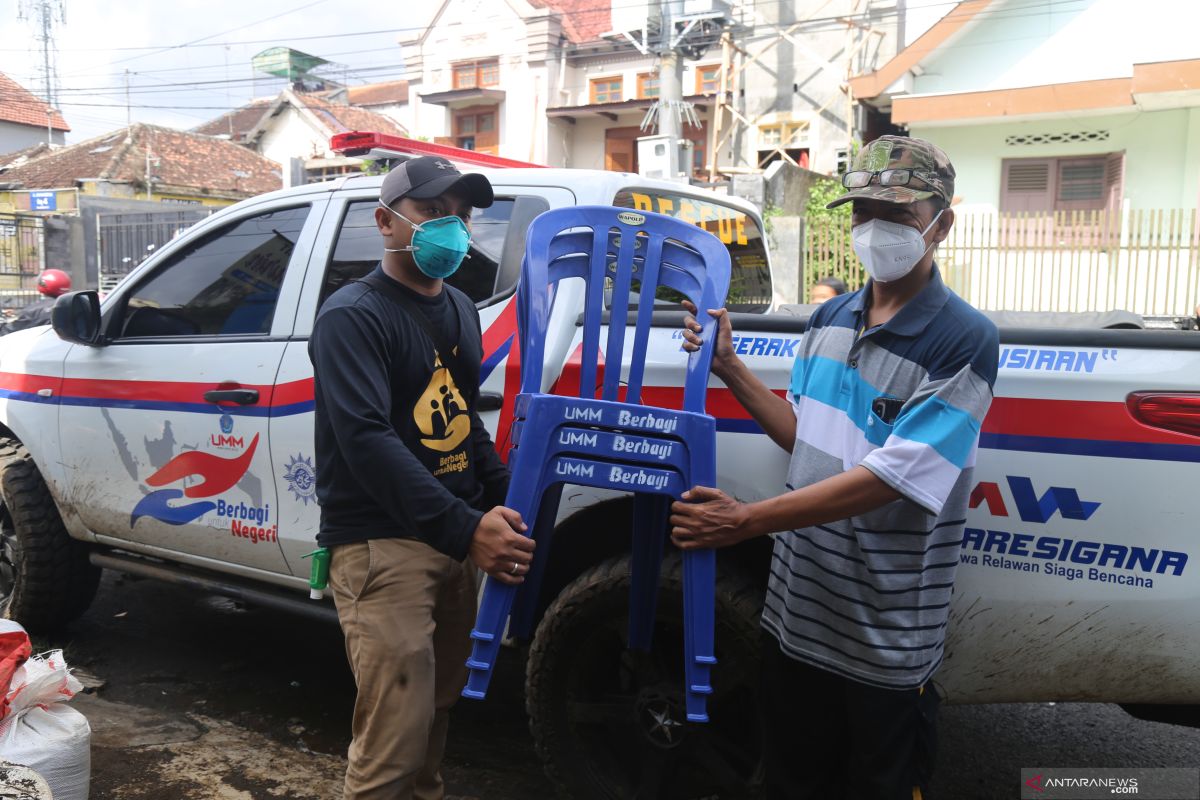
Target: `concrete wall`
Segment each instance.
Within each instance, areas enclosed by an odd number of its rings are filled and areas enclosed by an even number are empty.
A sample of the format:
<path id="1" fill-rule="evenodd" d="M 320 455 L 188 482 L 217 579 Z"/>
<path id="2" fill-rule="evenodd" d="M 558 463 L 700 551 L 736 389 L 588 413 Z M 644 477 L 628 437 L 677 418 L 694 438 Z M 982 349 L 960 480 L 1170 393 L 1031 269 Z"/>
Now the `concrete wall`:
<path id="1" fill-rule="evenodd" d="M 0 122 L 0 154 L 15 152 L 47 141 L 47 128 L 6 122 Z M 52 132 L 51 143 L 61 145 L 66 141 L 64 132 L 56 130 Z"/>
<path id="2" fill-rule="evenodd" d="M 998 208 L 1001 191 L 1001 161 L 1006 158 L 1024 158 L 1091 155 L 1125 151 L 1124 194 L 1132 209 L 1196 208 L 1200 176 L 1200 109 L 1175 110 L 1094 116 L 1074 115 L 1070 118 L 1017 123 L 951 126 L 912 126 L 911 134 L 937 143 L 947 152 L 957 171 L 956 194 L 962 199 L 962 210 L 994 211 Z M 1005 137 L 1016 134 L 1108 130 L 1108 141 L 1007 146 Z"/>
<path id="3" fill-rule="evenodd" d="M 265 157 L 281 165 L 287 164 L 290 158 L 310 158 L 325 155 L 328 144 L 328 135 L 323 131 L 318 131 L 295 107 L 287 106 L 266 129 L 260 142 L 258 152 Z"/>
<path id="4" fill-rule="evenodd" d="M 86 268 L 86 253 L 84 221 L 81 217 L 75 216 L 56 215 L 44 218 L 45 263 L 47 268 L 56 268 L 68 272 L 74 289 L 94 288 L 97 283 L 88 280 Z"/>
<path id="5" fill-rule="evenodd" d="M 808 137 L 799 144 L 810 151 L 810 168 L 825 175 L 836 171 L 838 150 L 848 146 L 850 138 L 848 117 L 851 113 L 841 87 L 847 67 L 846 49 L 856 47 L 854 39 L 848 39 L 846 26 L 833 19 L 840 15 L 850 15 L 855 6 L 850 0 L 760 0 L 754 9 L 759 22 L 750 35 L 755 41 L 746 48 L 754 54 L 767 45 L 775 31 L 791 27 L 796 21 L 814 18 L 821 20 L 802 25 L 791 32 L 793 41 L 785 39 L 765 51 L 761 58 L 744 71 L 735 105 L 742 114 L 755 123 L 753 127 L 739 126 L 728 151 L 722 149 L 721 162 L 741 166 L 755 166 L 759 150 L 771 148 L 761 140 L 760 126 L 786 122 L 809 121 Z M 871 27 L 876 33 L 866 34 L 867 42 L 850 61 L 852 74 L 870 72 L 894 57 L 901 28 L 896 22 L 894 5 L 878 1 L 871 4 Z M 719 62 L 719 53 L 713 53 L 712 62 Z M 833 68 L 823 68 L 821 60 Z"/>

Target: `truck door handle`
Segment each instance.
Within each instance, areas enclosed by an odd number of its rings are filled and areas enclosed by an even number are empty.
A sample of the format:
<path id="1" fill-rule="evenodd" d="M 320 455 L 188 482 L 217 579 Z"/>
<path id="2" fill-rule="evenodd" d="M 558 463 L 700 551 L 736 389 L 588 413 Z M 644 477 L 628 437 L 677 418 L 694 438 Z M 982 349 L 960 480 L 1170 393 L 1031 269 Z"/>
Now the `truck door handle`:
<path id="1" fill-rule="evenodd" d="M 231 403 L 239 405 L 245 405 L 256 404 L 259 399 L 259 391 L 255 389 L 219 389 L 206 391 L 203 396 L 206 401 L 214 404 Z"/>
<path id="2" fill-rule="evenodd" d="M 477 403 L 477 411 L 496 411 L 502 408 L 504 399 L 502 394 L 494 392 L 480 392 Z"/>

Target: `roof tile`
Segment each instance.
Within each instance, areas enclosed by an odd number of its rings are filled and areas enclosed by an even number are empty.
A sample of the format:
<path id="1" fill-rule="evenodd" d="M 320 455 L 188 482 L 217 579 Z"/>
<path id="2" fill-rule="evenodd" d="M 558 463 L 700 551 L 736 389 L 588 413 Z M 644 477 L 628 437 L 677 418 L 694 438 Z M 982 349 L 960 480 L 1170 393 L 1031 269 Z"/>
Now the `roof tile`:
<path id="1" fill-rule="evenodd" d="M 47 107 L 46 103 L 3 73 L 0 73 L 0 121 L 47 128 Z M 50 116 L 51 120 L 50 124 L 53 129 L 61 131 L 71 130 L 58 110 L 54 110 Z"/>
<path id="2" fill-rule="evenodd" d="M 128 131 L 124 128 L 66 147 L 56 148 L 40 155 L 32 152 L 28 160 L 11 159 L 12 167 L 0 167 L 0 182 L 17 182 L 30 189 L 67 188 L 86 178 L 141 184 L 145 181 L 147 146 L 153 161 L 151 171 L 157 191 L 184 191 L 230 197 L 247 197 L 281 188 L 280 168 L 277 164 L 245 148 L 223 139 L 146 124 L 135 124 Z"/>

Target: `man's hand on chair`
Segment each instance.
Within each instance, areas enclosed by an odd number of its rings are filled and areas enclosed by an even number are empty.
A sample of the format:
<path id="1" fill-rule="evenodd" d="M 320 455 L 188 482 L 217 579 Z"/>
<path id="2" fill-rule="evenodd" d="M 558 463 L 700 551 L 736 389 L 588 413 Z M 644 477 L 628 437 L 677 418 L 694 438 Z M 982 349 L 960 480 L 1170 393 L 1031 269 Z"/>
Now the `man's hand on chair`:
<path id="1" fill-rule="evenodd" d="M 755 535 L 749 526 L 750 515 L 748 506 L 714 488 L 697 486 L 682 495 L 682 500 L 673 502 L 670 519 L 672 540 L 680 549 L 717 548 L 733 545 Z"/>
<path id="2" fill-rule="evenodd" d="M 518 512 L 502 506 L 497 506 L 483 515 L 475 530 L 469 550 L 469 557 L 482 571 L 505 584 L 517 585 L 523 582 L 532 562 L 535 542 L 523 533 L 527 528 Z"/>
<path id="3" fill-rule="evenodd" d="M 714 348 L 711 372 L 723 380 L 737 360 L 732 341 L 732 328 L 727 309 L 707 310 L 708 314 L 717 320 L 717 327 L 714 344 L 708 344 Z M 702 329 L 696 318 L 697 307 L 685 299 L 682 304 L 688 313 L 685 317 L 683 335 L 684 341 L 683 348 L 688 352 L 694 352 L 700 349 L 703 343 L 699 335 Z"/>

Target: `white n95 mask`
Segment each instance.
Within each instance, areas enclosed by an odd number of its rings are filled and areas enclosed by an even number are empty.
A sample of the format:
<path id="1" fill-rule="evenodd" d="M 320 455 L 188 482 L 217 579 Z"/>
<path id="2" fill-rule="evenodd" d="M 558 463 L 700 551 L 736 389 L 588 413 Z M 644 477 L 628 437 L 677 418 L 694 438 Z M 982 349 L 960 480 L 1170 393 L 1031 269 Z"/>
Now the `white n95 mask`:
<path id="1" fill-rule="evenodd" d="M 881 282 L 888 282 L 900 279 L 911 272 L 932 245 L 926 245 L 923 238 L 941 216 L 943 208 L 934 218 L 925 229 L 919 232 L 910 226 L 876 218 L 852 228 L 853 249 L 872 279 Z"/>

